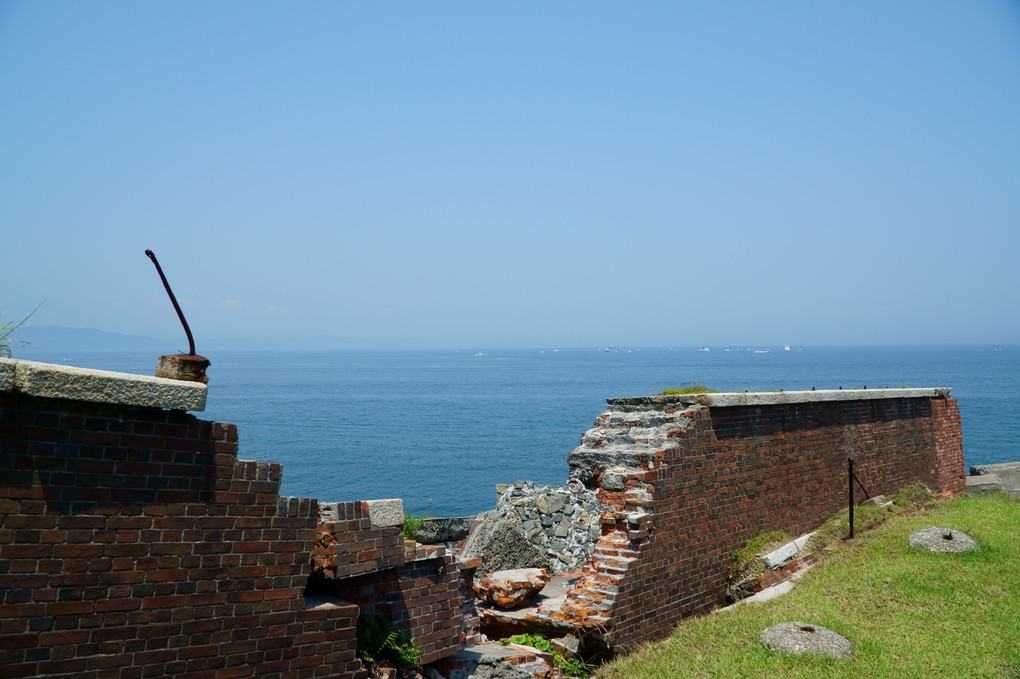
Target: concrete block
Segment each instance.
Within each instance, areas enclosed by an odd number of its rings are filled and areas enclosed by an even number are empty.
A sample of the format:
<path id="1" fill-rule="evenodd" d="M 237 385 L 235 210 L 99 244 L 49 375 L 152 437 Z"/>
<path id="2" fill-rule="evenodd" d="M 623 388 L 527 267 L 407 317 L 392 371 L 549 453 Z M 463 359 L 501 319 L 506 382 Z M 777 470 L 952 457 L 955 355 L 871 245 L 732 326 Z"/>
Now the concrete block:
<path id="1" fill-rule="evenodd" d="M 0 358 L 0 391 L 8 391 L 12 390 L 16 369 L 17 361 L 7 358 Z"/>
<path id="2" fill-rule="evenodd" d="M 1001 479 L 997 475 L 991 474 L 976 476 L 970 476 L 966 477 L 967 492 L 975 494 L 984 494 L 1005 492 Z"/>
<path id="3" fill-rule="evenodd" d="M 438 518 L 427 518 L 416 534 L 416 541 L 422 544 L 433 544 L 450 541 L 458 541 L 467 537 L 470 531 L 472 517 L 458 517 Z"/>
<path id="4" fill-rule="evenodd" d="M 774 569 L 792 560 L 796 554 L 807 542 L 814 533 L 814 532 L 802 536 L 764 556 L 763 558 L 770 569 Z"/>
<path id="5" fill-rule="evenodd" d="M 365 503 L 368 505 L 370 524 L 373 529 L 394 526 L 399 526 L 403 523 L 404 515 L 402 500 L 397 499 L 370 500 Z"/>
<path id="6" fill-rule="evenodd" d="M 4 359 L 0 370 L 0 388 L 38 397 L 188 411 L 203 411 L 206 403 L 207 389 L 206 384 L 108 371 L 87 369 L 31 361 Z M 13 379 L 10 374 L 10 363 L 15 365 Z"/>
<path id="7" fill-rule="evenodd" d="M 978 477 L 982 476 L 993 475 L 1000 479 L 1002 487 L 1002 492 L 1006 492 L 1015 497 L 1020 497 L 1020 462 L 1009 462 L 996 464 L 971 466 L 971 474 Z M 968 477 L 968 491 L 970 488 L 970 478 L 974 477 Z"/>

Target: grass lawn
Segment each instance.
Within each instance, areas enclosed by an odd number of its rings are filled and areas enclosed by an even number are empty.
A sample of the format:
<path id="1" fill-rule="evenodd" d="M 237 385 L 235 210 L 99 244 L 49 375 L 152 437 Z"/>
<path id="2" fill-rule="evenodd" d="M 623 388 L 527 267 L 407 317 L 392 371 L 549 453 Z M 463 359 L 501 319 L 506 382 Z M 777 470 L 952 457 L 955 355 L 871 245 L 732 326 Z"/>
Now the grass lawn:
<path id="1" fill-rule="evenodd" d="M 789 594 L 764 603 L 748 603 L 680 624 L 670 638 L 644 646 L 600 668 L 598 679 L 705 677 L 888 677 L 899 679 L 934 677 L 992 677 L 1020 679 L 1020 501 L 1004 495 L 977 495 L 929 505 L 916 516 L 900 516 L 838 548 L 805 574 Z M 759 635 L 767 626 L 786 621 L 799 621 L 829 628 L 853 641 L 853 656 L 843 661 L 802 656 L 776 656 L 759 643 Z M 981 546 L 980 551 L 957 554 L 934 554 L 911 549 L 906 542 L 913 531 L 930 526 L 948 527 L 970 534 Z"/>

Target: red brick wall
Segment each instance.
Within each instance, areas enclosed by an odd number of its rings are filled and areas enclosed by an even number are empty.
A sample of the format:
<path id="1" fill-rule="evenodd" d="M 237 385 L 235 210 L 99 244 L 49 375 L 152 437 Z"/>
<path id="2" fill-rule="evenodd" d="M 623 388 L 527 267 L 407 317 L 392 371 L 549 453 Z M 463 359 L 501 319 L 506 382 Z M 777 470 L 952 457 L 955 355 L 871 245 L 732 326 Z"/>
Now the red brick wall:
<path id="1" fill-rule="evenodd" d="M 961 421 L 958 402 L 953 399 L 932 400 L 936 457 L 938 462 L 939 483 L 940 489 L 958 493 L 966 492 L 965 468 L 962 444 Z"/>
<path id="2" fill-rule="evenodd" d="M 687 424 L 669 434 L 670 444 L 649 456 L 655 470 L 629 473 L 623 492 L 600 491 L 600 499 L 608 506 L 603 515 L 604 529 L 592 563 L 569 596 L 564 610 L 569 618 L 596 628 L 601 621 L 608 641 L 617 650 L 668 634 L 677 621 L 725 603 L 730 554 L 747 540 L 769 530 L 783 530 L 794 536 L 810 531 L 847 503 L 847 455 L 855 457 L 857 476 L 872 495 L 889 493 L 912 482 L 923 482 L 935 490 L 963 490 L 962 440 L 956 401 L 938 399 L 916 398 L 808 403 L 759 407 L 693 408 Z M 649 409 L 670 407 L 649 398 Z M 857 502 L 865 497 L 857 490 Z"/>
<path id="3" fill-rule="evenodd" d="M 337 520 L 317 524 L 316 529 L 317 536 L 313 553 L 313 572 L 325 578 L 346 578 L 361 574 L 403 565 L 405 561 L 404 539 L 400 527 L 394 526 L 372 529 L 367 505 L 363 502 L 336 503 Z"/>
<path id="4" fill-rule="evenodd" d="M 0 406 L 0 677 L 133 678 L 224 679 L 232 677 L 367 677 L 355 655 L 356 605 L 308 608 L 302 594 L 310 572 L 318 510 L 316 501 L 279 497 L 280 465 L 237 461 L 237 430 L 231 425 L 205 422 L 185 413 L 1 394 Z"/>
<path id="5" fill-rule="evenodd" d="M 365 615 L 379 614 L 388 617 L 396 627 L 413 638 L 415 644 L 423 648 L 422 664 L 428 663 L 459 652 L 461 640 L 461 572 L 458 563 L 450 556 L 443 554 L 409 561 L 401 567 L 340 580 L 316 580 L 313 585 L 316 591 L 357 604 Z"/>
<path id="6" fill-rule="evenodd" d="M 365 614 L 386 615 L 398 629 L 411 636 L 416 644 L 424 649 L 421 663 L 428 663 L 456 653 L 460 650 L 462 631 L 462 579 L 472 580 L 472 572 L 462 572 L 462 564 L 446 553 L 445 548 L 419 545 L 405 541 L 399 527 L 372 528 L 367 504 L 363 502 L 336 503 L 336 520 L 318 524 L 311 590 L 357 604 Z"/>

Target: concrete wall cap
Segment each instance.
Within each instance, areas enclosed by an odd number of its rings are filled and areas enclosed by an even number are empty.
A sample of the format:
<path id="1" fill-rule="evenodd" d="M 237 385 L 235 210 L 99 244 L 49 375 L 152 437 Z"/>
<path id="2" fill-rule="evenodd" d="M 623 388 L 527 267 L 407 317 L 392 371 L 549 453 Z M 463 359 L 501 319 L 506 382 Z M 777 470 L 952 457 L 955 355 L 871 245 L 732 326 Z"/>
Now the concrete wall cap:
<path id="1" fill-rule="evenodd" d="M 782 405 L 804 403 L 911 398 L 948 398 L 951 388 L 894 388 L 763 392 L 728 392 L 682 395 L 661 395 L 641 397 L 607 399 L 607 403 L 612 406 L 667 404 L 697 405 L 716 408 L 730 407 Z"/>
<path id="2" fill-rule="evenodd" d="M 399 526 L 403 523 L 404 517 L 403 505 L 401 499 L 382 499 L 378 500 L 370 500 L 365 502 L 368 509 L 371 528 L 375 529 L 394 526 Z"/>
<path id="3" fill-rule="evenodd" d="M 186 411 L 202 411 L 206 407 L 207 384 L 108 371 L 81 368 L 16 359 L 0 358 L 0 390 L 39 397 Z"/>

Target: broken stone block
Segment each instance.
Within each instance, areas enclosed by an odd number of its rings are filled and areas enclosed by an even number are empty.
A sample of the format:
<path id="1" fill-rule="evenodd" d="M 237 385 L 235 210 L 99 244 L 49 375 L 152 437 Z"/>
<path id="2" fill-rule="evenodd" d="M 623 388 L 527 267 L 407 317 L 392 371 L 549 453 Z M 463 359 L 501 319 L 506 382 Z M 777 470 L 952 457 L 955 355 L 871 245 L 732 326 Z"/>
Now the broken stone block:
<path id="1" fill-rule="evenodd" d="M 483 572 L 493 572 L 503 570 L 522 568 L 542 568 L 551 569 L 550 559 L 536 546 L 528 538 L 516 524 L 507 520 L 484 522 L 472 533 L 463 549 L 462 558 L 481 558 L 483 562 Z"/>
<path id="2" fill-rule="evenodd" d="M 450 541 L 458 541 L 464 539 L 470 532 L 472 517 L 457 517 L 437 518 L 426 518 L 416 534 L 416 540 L 422 544 L 435 544 Z"/>
<path id="3" fill-rule="evenodd" d="M 395 526 L 400 526 L 404 519 L 404 514 L 402 500 L 397 499 L 370 500 L 365 503 L 368 508 L 370 523 L 373 529 Z"/>
<path id="4" fill-rule="evenodd" d="M 474 584 L 474 590 L 477 596 L 484 601 L 505 609 L 515 608 L 528 602 L 538 594 L 549 580 L 549 576 L 547 570 L 543 568 L 521 568 L 509 570 L 497 571 L 477 580 Z"/>

